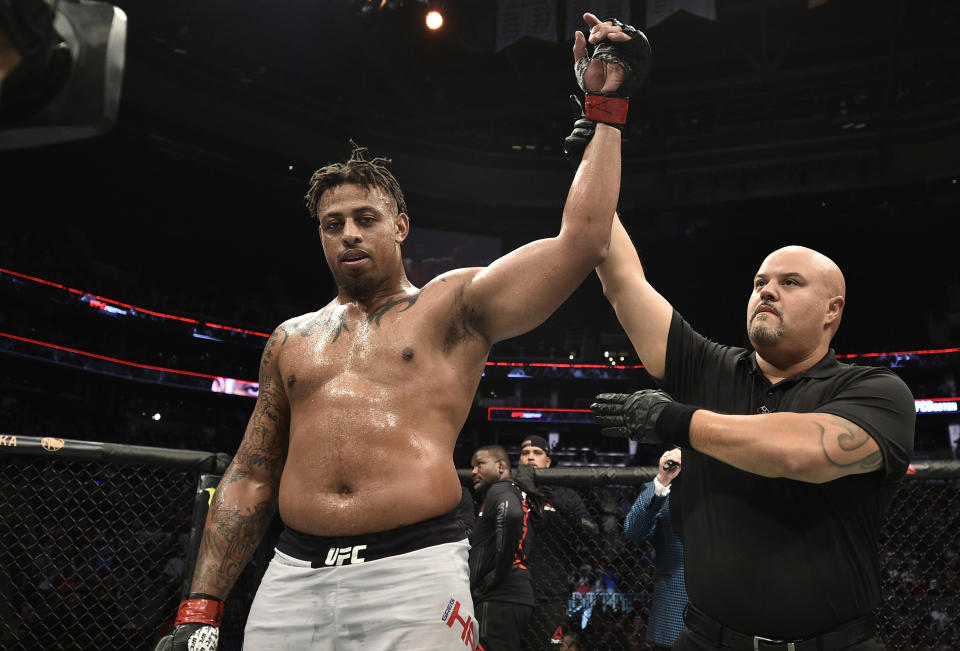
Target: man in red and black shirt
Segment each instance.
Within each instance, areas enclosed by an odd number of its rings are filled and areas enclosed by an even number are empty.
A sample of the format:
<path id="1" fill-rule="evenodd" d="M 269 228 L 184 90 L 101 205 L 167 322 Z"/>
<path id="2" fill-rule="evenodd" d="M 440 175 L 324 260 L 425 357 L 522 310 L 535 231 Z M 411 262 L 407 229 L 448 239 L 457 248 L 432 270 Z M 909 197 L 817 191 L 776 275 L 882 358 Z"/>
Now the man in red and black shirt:
<path id="1" fill-rule="evenodd" d="M 534 514 L 528 499 L 528 492 L 510 476 L 510 463 L 506 452 L 501 446 L 484 446 L 475 451 L 471 460 L 473 487 L 483 502 L 476 519 L 469 559 L 471 586 L 476 617 L 480 627 L 478 650 L 487 651 L 515 651 L 519 649 L 521 634 L 526 628 L 535 603 L 532 581 L 528 567 L 528 551 L 532 543 L 530 519 Z"/>

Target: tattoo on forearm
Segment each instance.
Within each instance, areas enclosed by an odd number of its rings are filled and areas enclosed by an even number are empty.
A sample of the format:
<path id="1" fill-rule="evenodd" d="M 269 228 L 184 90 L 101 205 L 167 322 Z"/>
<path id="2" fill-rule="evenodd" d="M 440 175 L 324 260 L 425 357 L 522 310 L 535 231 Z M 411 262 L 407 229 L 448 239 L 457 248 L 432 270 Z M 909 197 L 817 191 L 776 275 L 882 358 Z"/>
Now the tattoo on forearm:
<path id="1" fill-rule="evenodd" d="M 256 549 L 267 525 L 276 508 L 276 497 L 256 504 L 245 513 L 225 505 L 223 487 L 229 483 L 225 479 L 224 483 L 216 493 L 209 524 L 204 533 L 198 557 L 201 561 L 197 578 L 205 588 L 223 595 L 227 594 Z"/>
<path id="2" fill-rule="evenodd" d="M 234 580 L 243 568 L 257 546 L 269 515 L 272 515 L 272 503 L 262 502 L 253 507 L 249 513 L 242 514 L 237 511 L 221 510 L 218 518 L 214 521 L 215 527 L 212 543 L 219 545 L 222 552 L 220 565 L 217 570 L 218 577 L 222 580 Z"/>
<path id="3" fill-rule="evenodd" d="M 245 435 L 213 498 L 199 551 L 193 585 L 204 591 L 226 596 L 258 545 L 277 507 L 280 478 L 286 457 L 289 428 L 289 410 L 283 380 L 278 371 L 277 348 L 286 342 L 291 332 L 286 326 L 280 326 L 271 335 L 265 347 L 259 373 L 260 392 Z M 246 478 L 256 481 L 243 482 Z"/>
<path id="4" fill-rule="evenodd" d="M 825 417 L 815 422 L 820 431 L 821 446 L 827 461 L 832 465 L 838 468 L 850 468 L 856 466 L 865 471 L 874 470 L 882 466 L 882 456 L 879 450 L 870 451 L 868 445 L 873 439 L 861 428 L 843 419 Z M 863 454 L 857 454 L 861 449 Z"/>
<path id="5" fill-rule="evenodd" d="M 276 508 L 280 478 L 286 454 L 285 432 L 288 426 L 287 410 L 279 408 L 283 387 L 280 381 L 265 373 L 261 373 L 261 392 L 247 433 L 214 496 L 209 521 L 203 536 L 199 553 L 196 581 L 202 586 L 223 595 L 227 594 L 257 546 Z M 228 487 L 252 474 L 255 468 L 262 468 L 269 478 L 269 496 L 252 506 L 241 507 L 235 501 L 227 502 Z"/>
<path id="6" fill-rule="evenodd" d="M 410 295 L 406 295 L 399 299 L 389 298 L 387 302 L 372 311 L 368 318 L 368 323 L 375 323 L 375 325 L 380 326 L 382 317 L 392 308 L 400 305 L 407 304 L 399 311 L 402 312 L 408 310 L 413 306 L 419 297 L 420 291 Z"/>

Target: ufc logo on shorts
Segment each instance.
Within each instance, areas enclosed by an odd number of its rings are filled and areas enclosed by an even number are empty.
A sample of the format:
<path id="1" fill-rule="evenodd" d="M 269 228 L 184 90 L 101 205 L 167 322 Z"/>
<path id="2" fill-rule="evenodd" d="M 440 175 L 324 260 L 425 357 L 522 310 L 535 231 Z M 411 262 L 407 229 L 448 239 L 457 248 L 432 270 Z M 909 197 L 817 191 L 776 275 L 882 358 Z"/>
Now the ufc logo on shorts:
<path id="1" fill-rule="evenodd" d="M 366 549 L 367 545 L 358 545 L 353 547 L 335 548 L 329 548 L 324 564 L 328 566 L 339 566 L 347 564 L 365 563 L 365 559 L 360 556 L 360 552 Z"/>

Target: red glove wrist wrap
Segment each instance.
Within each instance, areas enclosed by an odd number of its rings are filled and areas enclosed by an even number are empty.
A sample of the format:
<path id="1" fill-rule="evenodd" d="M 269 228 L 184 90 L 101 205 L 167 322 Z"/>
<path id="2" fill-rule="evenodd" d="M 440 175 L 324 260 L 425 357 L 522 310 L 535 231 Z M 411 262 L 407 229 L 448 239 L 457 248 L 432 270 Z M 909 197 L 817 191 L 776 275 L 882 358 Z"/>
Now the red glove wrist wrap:
<path id="1" fill-rule="evenodd" d="M 224 602 L 211 599 L 195 598 L 197 599 L 187 599 L 180 604 L 175 622 L 175 626 L 187 623 L 201 623 L 220 628 L 224 612 Z"/>
<path id="2" fill-rule="evenodd" d="M 584 114 L 586 118 L 599 122 L 621 125 L 625 125 L 629 104 L 629 99 L 590 94 L 585 94 L 585 103 Z"/>

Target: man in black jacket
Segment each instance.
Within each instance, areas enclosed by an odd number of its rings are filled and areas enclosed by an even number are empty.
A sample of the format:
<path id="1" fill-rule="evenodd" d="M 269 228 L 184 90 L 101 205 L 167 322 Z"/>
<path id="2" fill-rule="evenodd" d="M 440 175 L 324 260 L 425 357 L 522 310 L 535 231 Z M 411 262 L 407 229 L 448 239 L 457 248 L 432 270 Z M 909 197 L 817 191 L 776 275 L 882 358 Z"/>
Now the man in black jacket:
<path id="1" fill-rule="evenodd" d="M 528 566 L 527 553 L 532 539 L 529 527 L 534 508 L 528 502 L 528 493 L 510 475 L 510 463 L 506 452 L 500 445 L 478 447 L 471 459 L 473 487 L 483 501 L 475 523 L 469 558 L 471 587 L 476 617 L 480 628 L 479 636 L 480 646 L 485 651 L 517 651 L 520 647 L 520 636 L 526 627 L 535 604 L 533 586 Z"/>
<path id="2" fill-rule="evenodd" d="M 554 648 L 559 645 L 566 630 L 568 601 L 571 595 L 570 573 L 580 565 L 578 549 L 595 541 L 599 529 L 578 492 L 568 487 L 538 485 L 538 489 L 543 495 L 545 500 L 541 516 L 536 524 L 536 534 L 530 566 L 536 600 L 534 612 L 524 638 L 528 648 L 535 650 Z M 530 435 L 521 442 L 519 465 L 542 469 L 550 468 L 552 463 L 549 442 L 540 435 Z"/>

